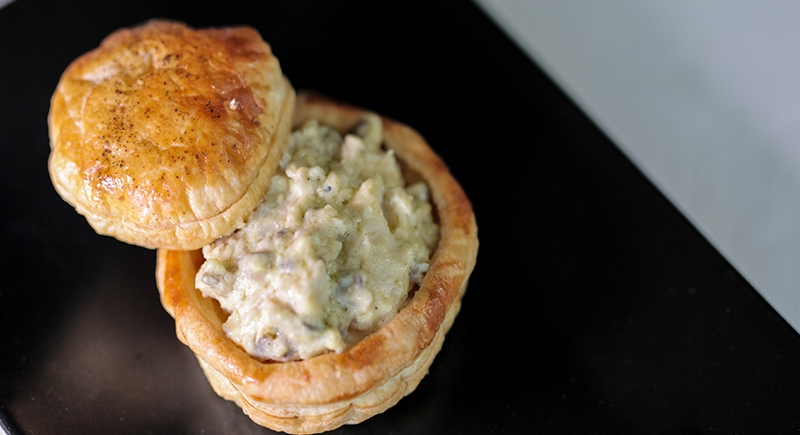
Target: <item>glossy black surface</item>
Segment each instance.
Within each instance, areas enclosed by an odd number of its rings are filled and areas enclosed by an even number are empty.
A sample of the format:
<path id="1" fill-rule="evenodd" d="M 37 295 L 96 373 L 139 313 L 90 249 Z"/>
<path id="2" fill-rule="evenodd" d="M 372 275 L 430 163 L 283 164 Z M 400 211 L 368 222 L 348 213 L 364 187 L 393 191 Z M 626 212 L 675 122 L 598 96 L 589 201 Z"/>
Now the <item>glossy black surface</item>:
<path id="1" fill-rule="evenodd" d="M 48 144 L 46 118 L 51 93 L 70 60 L 95 47 L 112 30 L 158 16 L 182 20 L 195 26 L 249 24 L 262 31 L 296 88 L 310 88 L 384 113 L 417 128 L 445 159 L 470 196 L 479 222 L 481 249 L 462 310 L 440 353 L 418 390 L 385 413 L 339 433 L 405 434 L 632 433 L 790 433 L 800 428 L 800 337 L 595 127 L 587 117 L 472 4 L 464 2 L 264 2 L 194 5 L 189 2 L 16 1 L 0 11 L 0 158 L 3 278 L 0 287 L 0 426 L 12 434 L 206 433 L 268 433 L 210 390 L 192 354 L 175 338 L 173 320 L 161 309 L 154 280 L 155 253 L 97 235 L 52 189 L 47 171 Z"/>

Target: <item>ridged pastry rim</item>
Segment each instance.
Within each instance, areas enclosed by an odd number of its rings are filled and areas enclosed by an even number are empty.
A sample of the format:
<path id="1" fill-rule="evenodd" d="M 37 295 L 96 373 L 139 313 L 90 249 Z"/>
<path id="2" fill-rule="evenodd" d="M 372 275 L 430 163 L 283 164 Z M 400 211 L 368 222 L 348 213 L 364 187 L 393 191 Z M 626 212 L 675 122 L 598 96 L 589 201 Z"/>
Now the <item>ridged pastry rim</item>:
<path id="1" fill-rule="evenodd" d="M 329 353 L 302 361 L 281 363 L 263 363 L 254 359 L 225 336 L 217 307 L 194 287 L 195 274 L 204 260 L 200 251 L 174 251 L 159 249 L 157 256 L 157 280 L 163 306 L 175 318 L 177 336 L 195 353 L 216 392 L 227 399 L 237 402 L 254 421 L 271 428 L 292 433 L 315 433 L 358 422 L 385 410 L 414 389 L 429 367 L 458 311 L 468 278 L 475 264 L 478 248 L 477 227 L 472 207 L 465 193 L 443 162 L 419 134 L 407 126 L 383 117 L 384 142 L 408 168 L 427 182 L 440 224 L 440 241 L 432 257 L 429 270 L 408 304 L 386 325 L 340 353 Z M 342 132 L 351 131 L 367 111 L 311 93 L 299 93 L 293 124 L 313 118 Z"/>

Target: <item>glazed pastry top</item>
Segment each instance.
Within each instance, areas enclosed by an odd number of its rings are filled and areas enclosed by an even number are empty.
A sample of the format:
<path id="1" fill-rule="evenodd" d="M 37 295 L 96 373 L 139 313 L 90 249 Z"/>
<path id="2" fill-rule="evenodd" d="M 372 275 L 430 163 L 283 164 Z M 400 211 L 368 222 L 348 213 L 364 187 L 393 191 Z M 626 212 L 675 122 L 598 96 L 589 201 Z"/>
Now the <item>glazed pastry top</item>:
<path id="1" fill-rule="evenodd" d="M 54 94 L 49 118 L 52 149 L 50 167 L 53 181 L 60 194 L 90 220 L 99 232 L 148 247 L 196 248 L 227 232 L 228 228 L 216 235 L 220 225 L 212 220 L 243 198 L 263 169 L 274 169 L 274 161 L 285 142 L 278 129 L 290 119 L 293 106 L 293 92 L 270 49 L 255 30 L 247 27 L 195 30 L 174 22 L 152 21 L 138 27 L 117 31 L 104 40 L 100 47 L 74 61 L 65 72 Z M 202 226 L 200 241 L 191 239 L 199 234 L 186 229 L 193 225 Z M 243 220 L 256 203 L 236 218 Z M 165 228 L 175 233 L 160 240 Z M 262 195 L 267 186 L 258 186 Z"/>

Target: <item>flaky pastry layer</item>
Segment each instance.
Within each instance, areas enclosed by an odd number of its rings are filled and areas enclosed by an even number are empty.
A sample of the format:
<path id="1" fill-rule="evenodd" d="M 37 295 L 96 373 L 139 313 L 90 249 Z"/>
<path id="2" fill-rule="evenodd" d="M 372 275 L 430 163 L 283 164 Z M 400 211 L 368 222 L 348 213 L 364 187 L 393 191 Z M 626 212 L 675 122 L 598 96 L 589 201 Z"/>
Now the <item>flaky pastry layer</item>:
<path id="1" fill-rule="evenodd" d="M 211 384 L 219 395 L 235 402 L 256 422 L 273 429 L 291 433 L 316 433 L 359 422 L 385 410 L 414 390 L 427 371 L 458 311 L 468 278 L 475 264 L 478 249 L 477 228 L 470 202 L 443 162 L 430 148 L 421 136 L 407 126 L 384 118 L 384 140 L 410 172 L 427 182 L 440 224 L 440 240 L 424 279 L 405 307 L 386 325 L 340 353 L 329 353 L 302 361 L 281 363 L 257 361 L 228 339 L 221 327 L 226 315 L 213 300 L 204 297 L 194 286 L 195 274 L 204 260 L 200 251 L 183 252 L 161 249 L 158 253 L 157 278 L 163 306 L 175 318 L 177 337 L 192 349 Z M 352 130 L 363 117 L 363 110 L 311 94 L 301 94 L 294 117 L 294 126 L 313 118 L 344 133 Z"/>
<path id="2" fill-rule="evenodd" d="M 196 30 L 179 23 L 155 20 L 133 28 L 119 30 L 105 39 L 98 48 L 78 58 L 65 71 L 52 98 L 49 119 L 51 150 L 49 167 L 53 184 L 62 197 L 84 215 L 97 232 L 148 248 L 196 249 L 225 234 L 244 219 L 264 196 L 290 131 L 295 95 L 271 50 L 255 29 L 244 27 Z"/>

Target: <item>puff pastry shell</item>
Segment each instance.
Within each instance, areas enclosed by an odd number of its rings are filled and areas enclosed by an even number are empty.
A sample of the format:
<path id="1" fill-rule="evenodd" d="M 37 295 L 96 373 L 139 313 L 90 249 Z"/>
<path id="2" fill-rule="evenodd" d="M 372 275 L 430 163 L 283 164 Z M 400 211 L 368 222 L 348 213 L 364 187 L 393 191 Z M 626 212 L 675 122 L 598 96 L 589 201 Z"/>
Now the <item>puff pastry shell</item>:
<path id="1" fill-rule="evenodd" d="M 179 23 L 156 20 L 137 27 L 119 30 L 105 39 L 99 47 L 74 61 L 63 75 L 52 98 L 49 119 L 51 150 L 49 165 L 52 180 L 59 194 L 83 215 L 98 233 L 109 235 L 130 243 L 151 248 L 197 249 L 230 231 L 255 207 L 269 187 L 269 181 L 288 138 L 294 104 L 294 90 L 282 74 L 279 63 L 257 31 L 247 27 L 195 30 Z"/>
<path id="2" fill-rule="evenodd" d="M 417 133 L 408 127 L 384 118 L 384 143 L 394 151 L 410 173 L 425 180 L 429 186 L 441 229 L 440 242 L 432 257 L 429 271 L 404 308 L 386 325 L 340 353 L 329 353 L 301 361 L 281 363 L 257 361 L 228 339 L 221 328 L 226 315 L 213 300 L 204 297 L 194 286 L 195 274 L 203 261 L 202 252 L 158 251 L 157 278 L 163 306 L 175 318 L 177 336 L 194 351 L 206 376 L 217 394 L 238 404 L 255 422 L 273 429 L 291 433 L 316 433 L 359 422 L 384 411 L 414 390 L 427 371 L 458 311 L 468 278 L 475 264 L 478 246 L 476 223 L 470 202 L 443 162 Z M 312 117 L 344 133 L 352 130 L 366 112 L 310 93 L 299 96 L 294 125 Z"/>

